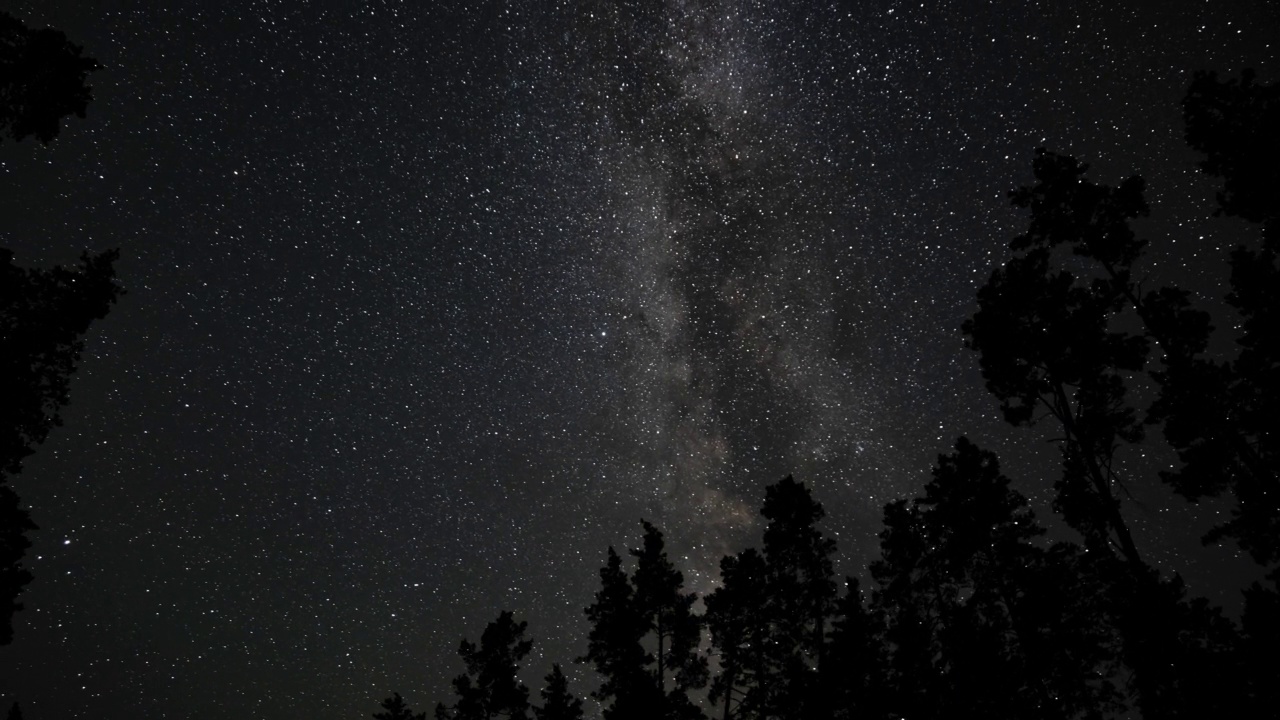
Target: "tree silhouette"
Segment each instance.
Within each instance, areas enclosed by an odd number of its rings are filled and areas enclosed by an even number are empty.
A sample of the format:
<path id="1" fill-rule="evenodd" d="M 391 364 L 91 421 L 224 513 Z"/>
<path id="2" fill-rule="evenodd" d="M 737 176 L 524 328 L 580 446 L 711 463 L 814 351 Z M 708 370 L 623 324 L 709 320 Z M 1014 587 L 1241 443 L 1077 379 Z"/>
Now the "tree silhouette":
<path id="1" fill-rule="evenodd" d="M 1206 542 L 1230 536 L 1264 566 L 1276 560 L 1280 514 L 1273 409 L 1280 396 L 1276 368 L 1280 366 L 1280 278 L 1274 238 L 1277 212 L 1275 176 L 1280 160 L 1272 127 L 1279 112 L 1275 88 L 1253 85 L 1252 77 L 1221 83 L 1211 74 L 1198 76 L 1184 104 L 1189 143 L 1207 154 L 1201 168 L 1224 179 L 1219 212 L 1264 224 L 1260 248 L 1238 247 L 1232 256 L 1232 292 L 1226 297 L 1243 318 L 1236 359 L 1224 361 L 1205 356 L 1212 330 L 1207 314 L 1193 309 L 1189 292 L 1172 286 L 1145 291 L 1134 273 L 1146 246 L 1129 228 L 1129 221 L 1147 213 L 1140 178 L 1133 177 L 1114 189 L 1085 180 L 1086 167 L 1072 158 L 1039 151 L 1034 166 L 1037 184 L 1011 193 L 1015 205 L 1031 208 L 1030 228 L 1010 245 L 1015 253 L 979 293 L 979 311 L 964 327 L 970 346 L 980 352 L 983 375 L 1011 424 L 1030 424 L 1036 407 L 1043 407 L 1062 427 L 1063 472 L 1053 504 L 1093 551 L 1117 552 L 1128 568 L 1099 564 L 1109 616 L 1122 641 L 1118 656 L 1130 673 L 1125 687 L 1146 716 L 1181 717 L 1237 712 L 1267 681 L 1253 681 L 1253 691 L 1221 692 L 1239 679 L 1237 673 L 1214 674 L 1237 664 L 1235 630 L 1203 601 L 1189 600 L 1179 578 L 1163 579 L 1143 563 L 1120 511 L 1118 489 L 1124 486 L 1114 461 L 1119 447 L 1142 439 L 1142 412 L 1129 397 L 1125 377 L 1147 375 L 1159 390 L 1144 422 L 1160 425 L 1182 464 L 1160 476 L 1189 500 L 1231 489 L 1238 501 L 1231 520 L 1208 534 Z M 1258 586 L 1246 596 L 1246 627 L 1271 628 L 1267 622 L 1248 622 L 1252 606 L 1270 608 L 1269 590 Z M 1269 658 L 1245 658 L 1245 668 L 1276 666 Z M 1280 642 L 1273 636 L 1250 639 L 1245 648 Z M 1217 677 L 1217 692 L 1206 691 L 1208 677 Z"/>
<path id="2" fill-rule="evenodd" d="M 414 714 L 397 691 L 392 697 L 385 699 L 381 702 L 382 712 L 373 713 L 373 717 L 377 720 L 425 720 L 426 712 Z"/>
<path id="3" fill-rule="evenodd" d="M 610 546 L 606 565 L 600 570 L 601 588 L 596 594 L 594 604 L 584 609 L 591 626 L 588 638 L 588 651 L 578 662 L 591 662 L 602 678 L 600 685 L 591 696 L 605 705 L 604 712 L 605 720 L 619 720 L 646 717 L 637 707 L 643 702 L 644 670 L 649 657 L 640 643 L 644 633 L 642 624 L 634 608 L 633 589 L 616 551 Z"/>
<path id="4" fill-rule="evenodd" d="M 0 137 L 7 136 L 17 141 L 32 135 L 46 145 L 58 134 L 61 118 L 73 113 L 82 118 L 93 93 L 85 84 L 89 73 L 100 68 L 96 60 L 81 56 L 82 48 L 68 41 L 64 33 L 51 29 L 32 30 L 8 13 L 0 12 Z"/>
<path id="5" fill-rule="evenodd" d="M 1242 243 L 1231 252 L 1231 290 L 1226 299 L 1240 314 L 1239 355 L 1228 363 L 1197 358 L 1190 372 L 1169 377 L 1156 409 L 1171 445 L 1177 450 L 1183 466 L 1163 476 L 1187 499 L 1218 495 L 1230 488 L 1238 501 L 1231 520 L 1215 529 L 1205 540 L 1233 538 L 1261 564 L 1268 565 L 1280 560 L 1280 466 L 1275 409 L 1280 401 L 1280 223 L 1280 141 L 1274 128 L 1280 126 L 1280 86 L 1255 84 L 1253 72 L 1245 71 L 1241 80 L 1219 81 L 1214 73 L 1198 73 L 1183 102 L 1188 144 L 1206 156 L 1199 166 L 1207 174 L 1224 181 L 1218 196 L 1219 213 L 1262 225 L 1262 241 L 1256 248 Z"/>
<path id="6" fill-rule="evenodd" d="M 0 646 L 8 644 L 13 640 L 12 619 L 15 613 L 23 609 L 23 605 L 15 600 L 33 577 L 24 566 L 22 560 L 31 543 L 26 536 L 27 532 L 37 529 L 26 510 L 20 506 L 20 500 L 17 494 L 5 484 L 0 483 Z"/>
<path id="7" fill-rule="evenodd" d="M 15 701 L 6 716 L 7 720 L 22 720 L 22 713 L 18 702 Z"/>
<path id="8" fill-rule="evenodd" d="M 691 612 L 696 595 L 683 592 L 683 575 L 674 568 L 666 554 L 662 533 L 649 523 L 641 521 L 645 531 L 643 547 L 629 552 L 638 561 L 630 581 L 622 568 L 620 556 L 610 547 L 606 566 L 601 569 L 602 586 L 593 604 L 584 610 L 592 626 L 587 654 L 579 660 L 592 662 L 604 680 L 593 696 L 603 702 L 613 701 L 604 710 L 607 720 L 626 718 L 682 718 L 701 717 L 701 713 L 689 697 L 689 692 L 705 686 L 708 674 L 706 658 L 698 650 L 702 620 Z"/>
<path id="9" fill-rule="evenodd" d="M 1280 585 L 1280 571 L 1273 571 L 1267 579 L 1272 587 L 1268 588 L 1259 583 L 1253 583 L 1245 592 L 1245 609 L 1241 618 L 1242 634 L 1239 663 L 1245 684 L 1246 707 L 1256 709 L 1273 709 L 1280 706 L 1280 685 L 1275 680 L 1280 674 L 1280 655 L 1275 651 L 1280 644 L 1280 593 L 1274 589 Z"/>
<path id="10" fill-rule="evenodd" d="M 719 659 L 720 672 L 712 679 L 709 699 L 714 703 L 723 703 L 722 717 L 744 720 L 764 717 L 764 693 L 760 686 L 767 676 L 765 649 L 767 645 L 768 624 L 765 613 L 767 595 L 765 559 L 754 549 L 748 549 L 735 556 L 727 556 L 720 562 L 722 586 L 707 596 L 705 620 L 710 632 L 711 647 Z"/>
<path id="11" fill-rule="evenodd" d="M 659 700 L 655 717 L 670 718 L 702 717 L 687 693 L 706 686 L 708 674 L 706 657 L 699 652 L 702 620 L 691 611 L 697 595 L 683 592 L 683 575 L 672 564 L 667 556 L 662 533 L 647 521 L 641 521 L 645 532 L 642 548 L 631 551 L 637 562 L 633 578 L 635 608 L 644 631 L 656 646 L 649 672 L 651 683 Z"/>
<path id="12" fill-rule="evenodd" d="M 533 708 L 536 720 L 582 720 L 583 716 L 582 701 L 571 693 L 568 688 L 567 680 L 558 664 L 553 664 L 552 670 L 545 678 L 546 685 L 540 693 L 543 702 L 542 706 Z"/>
<path id="13" fill-rule="evenodd" d="M 532 641 L 523 638 L 528 623 L 515 621 L 511 612 L 507 611 L 500 614 L 483 632 L 479 646 L 467 640 L 462 640 L 458 652 L 465 662 L 466 672 L 452 680 L 457 700 L 452 707 L 438 703 L 434 717 L 443 720 L 492 720 L 499 718 L 526 720 L 529 712 L 528 689 L 518 678 L 519 664 L 532 650 Z"/>
<path id="14" fill-rule="evenodd" d="M 58 266 L 48 270 L 25 268 L 14 265 L 12 252 L 0 249 L 0 393 L 7 399 L 0 412 L 0 475 L 20 473 L 22 460 L 46 440 L 51 428 L 62 424 L 59 410 L 69 401 L 70 376 L 76 371 L 84 345 L 83 336 L 93 321 L 103 318 L 123 291 L 115 282 L 114 263 L 118 258 L 117 250 L 94 255 L 83 254 L 80 268 L 69 269 Z"/>
<path id="15" fill-rule="evenodd" d="M 1188 144 L 1205 155 L 1200 169 L 1223 182 L 1218 213 L 1261 224 L 1261 243 L 1238 245 L 1231 254 L 1231 290 L 1226 299 L 1240 315 L 1239 355 L 1228 363 L 1198 358 L 1193 368 L 1199 372 L 1169 379 L 1159 405 L 1168 438 L 1184 464 L 1163 477 L 1188 499 L 1217 495 L 1230 488 L 1237 501 L 1230 520 L 1208 533 L 1206 543 L 1231 537 L 1261 565 L 1275 565 L 1280 559 L 1280 451 L 1275 409 L 1280 403 L 1280 243 L 1280 134 L 1280 85 L 1259 85 L 1253 72 L 1246 69 L 1239 80 L 1219 80 L 1214 73 L 1197 73 L 1183 104 Z M 1277 565 L 1267 574 L 1266 585 L 1255 583 L 1245 592 L 1240 663 L 1247 685 L 1245 692 L 1250 709 L 1275 709 L 1280 703 L 1275 677 L 1280 677 L 1280 620 L 1280 569 Z"/>
<path id="16" fill-rule="evenodd" d="M 894 713 L 913 718 L 1071 716 L 1117 707 L 1118 695 L 1108 679 L 1112 637 L 1106 616 L 1096 614 L 1107 605 L 1093 600 L 1100 592 L 1082 582 L 1054 585 L 1074 576 L 1080 554 L 1065 544 L 1048 553 L 1031 542 L 1042 534 L 1022 495 L 1010 489 L 994 455 L 961 438 L 953 454 L 940 457 L 924 496 L 911 502 L 897 501 L 886 506 L 881 558 L 870 569 L 879 586 L 874 598 L 875 611 L 883 618 L 888 657 L 886 701 Z"/>
<path id="17" fill-rule="evenodd" d="M 824 656 L 819 680 L 822 705 L 817 715 L 835 720 L 853 720 L 885 717 L 884 694 L 886 679 L 883 672 L 884 662 L 884 651 L 878 623 L 873 613 L 864 607 L 862 595 L 857 578 L 849 577 L 845 581 L 846 589 L 836 605 L 827 649 Z"/>
<path id="18" fill-rule="evenodd" d="M 1015 425 L 1031 425 L 1038 407 L 1046 409 L 1062 428 L 1063 475 L 1056 485 L 1055 507 L 1093 550 L 1117 550 L 1129 562 L 1140 567 L 1143 562 L 1120 510 L 1117 490 L 1122 481 L 1113 461 L 1120 443 L 1135 443 L 1143 437 L 1142 421 L 1128 398 L 1123 375 L 1144 369 L 1150 343 L 1144 335 L 1113 328 L 1112 319 L 1128 307 L 1133 297 L 1132 265 L 1145 245 L 1131 231 L 1128 220 L 1147 214 L 1141 177 L 1131 177 L 1114 189 L 1084 180 L 1085 167 L 1072 158 L 1039 150 L 1033 165 L 1037 185 L 1011 192 L 1014 205 L 1032 209 L 1030 228 L 1010 244 L 1016 255 L 995 271 L 978 295 L 979 311 L 963 325 L 969 346 L 981 353 L 980 364 L 988 389 L 998 398 L 1006 420 Z M 1073 271 L 1057 260 L 1054 250 L 1064 245 L 1078 258 L 1094 261 L 1085 270 Z"/>
<path id="19" fill-rule="evenodd" d="M 115 250 L 96 255 L 83 254 L 80 268 L 27 269 L 15 265 L 12 251 L 0 249 L 0 534 L 0 646 L 13 641 L 12 615 L 23 607 L 15 600 L 32 578 L 21 562 L 30 543 L 25 534 L 37 528 L 15 494 L 6 484 L 10 476 L 21 471 L 23 459 L 46 439 L 51 428 L 61 424 L 59 410 L 69 401 L 69 382 L 83 350 L 83 337 L 91 322 L 103 317 L 122 292 L 114 280 Z M 83 85 L 88 72 L 98 67 L 94 60 L 80 57 L 81 49 L 67 41 L 63 33 L 48 29 L 32 31 L 10 15 L 0 12 L 0 135 L 19 140 L 32 134 L 46 144 L 58 134 L 60 118 L 74 112 L 82 117 L 91 92 Z"/>
<path id="20" fill-rule="evenodd" d="M 814 686 L 825 642 L 826 624 L 836 598 L 832 556 L 835 550 L 834 541 L 825 537 L 815 525 L 826 515 L 822 506 L 814 500 L 807 486 L 789 476 L 768 488 L 761 513 L 769 522 L 764 532 L 763 553 L 766 569 L 766 596 L 765 613 L 769 633 L 766 646 L 766 677 L 757 685 L 766 693 L 762 703 L 768 713 L 786 717 L 808 717 L 811 703 L 819 697 Z"/>

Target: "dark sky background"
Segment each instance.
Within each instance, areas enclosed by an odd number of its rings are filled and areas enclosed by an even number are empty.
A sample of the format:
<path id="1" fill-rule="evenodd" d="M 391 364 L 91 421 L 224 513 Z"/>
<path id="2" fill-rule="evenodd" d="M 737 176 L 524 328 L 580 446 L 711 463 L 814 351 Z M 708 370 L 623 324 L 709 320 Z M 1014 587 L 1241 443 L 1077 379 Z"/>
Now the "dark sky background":
<path id="1" fill-rule="evenodd" d="M 455 647 L 505 608 L 528 620 L 536 645 L 526 680 L 535 690 L 551 664 L 585 652 L 585 617 L 607 546 L 639 543 L 641 516 L 660 525 L 693 590 L 713 589 L 718 558 L 757 540 L 763 487 L 791 472 L 825 504 L 846 572 L 860 573 L 875 553 L 882 504 L 918 493 L 936 456 L 965 433 L 997 451 L 1044 518 L 1056 463 L 1045 433 L 1005 429 L 958 331 L 980 286 L 1024 222 L 1003 193 L 1029 181 L 1033 149 L 1043 145 L 1093 163 L 1093 179 L 1113 183 L 1136 171 L 1148 178 L 1153 279 L 1222 295 L 1225 252 L 1249 230 L 1211 216 L 1213 187 L 1183 144 L 1179 102 L 1195 70 L 1257 68 L 1263 81 L 1275 82 L 1280 9 L 1275 2 L 786 2 L 671 0 L 659 19 L 613 36 L 593 35 L 576 2 L 303 2 L 39 0 L 5 4 L 29 25 L 59 27 L 102 63 L 87 120 L 70 119 L 53 145 L 0 144 L 0 243 L 34 266 L 73 262 L 82 248 L 122 248 L 118 271 L 129 295 L 92 332 L 65 421 L 14 482 L 41 527 L 28 560 L 34 574 L 11 646 L 0 648 L 0 706 L 20 698 L 27 718 L 366 718 L 393 689 L 428 711 L 462 668 Z M 1163 458 L 1157 438 L 1127 455 L 1135 501 L 1125 506 L 1145 553 L 1230 610 L 1251 567 L 1231 546 L 1201 550 L 1197 538 L 1224 505 L 1187 506 L 1149 478 Z M 650 47 L 652 63 L 614 69 L 610 57 Z M 702 134 L 668 132 L 678 114 L 701 117 Z M 569 663 L 574 689 L 585 691 L 590 673 Z"/>

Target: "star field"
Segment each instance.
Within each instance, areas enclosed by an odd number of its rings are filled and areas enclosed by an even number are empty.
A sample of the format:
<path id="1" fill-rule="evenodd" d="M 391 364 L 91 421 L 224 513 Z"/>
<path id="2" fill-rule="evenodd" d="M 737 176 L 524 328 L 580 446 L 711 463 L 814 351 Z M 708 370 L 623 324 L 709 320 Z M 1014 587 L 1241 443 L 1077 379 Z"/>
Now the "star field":
<path id="1" fill-rule="evenodd" d="M 1022 221 L 1004 193 L 1028 181 L 1034 147 L 1078 155 L 1102 183 L 1144 174 L 1153 216 L 1140 227 L 1169 276 L 1217 302 L 1240 226 L 1212 217 L 1213 188 L 1183 141 L 1179 102 L 1195 70 L 1252 68 L 1274 82 L 1280 11 L 1267 2 L 1074 3 L 670 1 L 646 24 L 610 29 L 577 2 L 196 2 L 174 5 L 19 1 L 10 11 L 31 26 L 56 26 L 101 62 L 87 119 L 69 119 L 52 145 L 0 144 L 0 243 L 32 266 L 72 262 L 82 248 L 122 248 L 118 273 L 129 294 L 93 330 L 60 427 L 13 482 L 41 528 L 26 562 L 34 574 L 12 645 L 0 649 L 0 707 L 20 698 L 26 717 L 343 718 L 367 716 L 394 690 L 428 711 L 460 668 L 455 646 L 506 608 L 530 622 L 529 684 L 561 661 L 576 692 L 587 689 L 584 617 L 607 546 L 636 545 L 642 516 L 662 528 L 692 590 L 712 590 L 720 556 L 758 540 L 762 488 L 789 473 L 813 486 L 851 574 L 874 556 L 883 503 L 918 493 L 933 459 L 963 433 L 996 450 L 1046 521 L 1054 455 L 1035 433 L 1005 428 L 958 330 Z M 1217 603 L 1229 603 L 1250 565 L 1231 547 L 1199 549 L 1217 505 L 1188 506 L 1156 485 L 1135 487 L 1138 541 Z M 1168 461 L 1155 446 L 1124 460 L 1137 466 Z"/>

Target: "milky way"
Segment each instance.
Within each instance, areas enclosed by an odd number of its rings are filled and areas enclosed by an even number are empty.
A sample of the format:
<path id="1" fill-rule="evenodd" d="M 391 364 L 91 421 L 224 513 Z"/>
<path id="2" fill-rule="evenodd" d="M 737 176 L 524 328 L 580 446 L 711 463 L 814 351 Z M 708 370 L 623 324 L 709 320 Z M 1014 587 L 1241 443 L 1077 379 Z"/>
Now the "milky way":
<path id="1" fill-rule="evenodd" d="M 796 141 L 800 130 L 786 126 L 779 112 L 789 99 L 752 43 L 754 19 L 732 3 L 652 13 L 601 11 L 598 23 L 580 25 L 586 112 L 605 191 L 594 233 L 603 248 L 599 287 L 609 311 L 599 335 L 617 362 L 610 429 L 618 460 L 608 473 L 621 491 L 643 499 L 671 526 L 713 551 L 703 559 L 714 563 L 753 520 L 761 485 L 792 471 L 817 482 L 857 472 L 856 449 L 868 443 L 869 421 L 880 403 L 851 362 L 865 355 L 865 330 L 849 310 L 870 302 L 869 294 L 854 277 L 841 277 L 838 266 L 850 256 L 850 238 L 838 228 L 836 196 L 821 192 L 822 182 L 838 182 L 833 168 Z M 640 35 L 625 29 L 652 24 Z"/>
<path id="2" fill-rule="evenodd" d="M 20 697 L 26 717 L 360 718 L 394 690 L 428 711 L 461 668 L 455 648 L 506 608 L 529 620 L 536 643 L 526 680 L 534 686 L 556 660 L 581 692 L 593 681 L 581 664 L 585 618 L 607 547 L 638 544 L 641 517 L 659 524 L 692 589 L 712 589 L 720 555 L 759 541 L 758 509 L 766 486 L 790 473 L 813 486 L 841 550 L 840 572 L 861 573 L 874 554 L 882 504 L 919 493 L 932 461 L 963 433 L 994 449 L 1043 518 L 1055 464 L 1042 435 L 1005 430 L 958 331 L 980 287 L 1023 222 L 1004 193 L 1027 180 L 1036 146 L 1078 154 L 1102 183 L 1140 172 L 1149 180 L 1152 251 L 1208 297 L 1221 294 L 1221 257 L 1241 228 L 1211 219 L 1213 190 L 1183 142 L 1178 103 L 1195 69 L 1256 67 L 1263 81 L 1275 80 L 1275 3 L 1169 2 L 1152 11 L 1114 3 L 783 3 L 736 0 L 613 2 L 251 3 L 40 2 L 11 10 L 30 25 L 59 27 L 101 62 L 87 119 L 71 119 L 53 145 L 0 144 L 0 244 L 35 265 L 73 262 L 82 248 L 121 247 L 126 298 L 92 332 L 65 421 L 14 482 L 41 527 L 28 562 L 35 576 L 11 646 L 0 648 L 0 708 Z M 1195 537 L 1218 507 L 1191 508 L 1157 486 L 1135 486 L 1133 517 L 1146 556 L 1172 559 L 1197 590 L 1225 603 L 1242 565 L 1231 548 L 1200 550 Z"/>

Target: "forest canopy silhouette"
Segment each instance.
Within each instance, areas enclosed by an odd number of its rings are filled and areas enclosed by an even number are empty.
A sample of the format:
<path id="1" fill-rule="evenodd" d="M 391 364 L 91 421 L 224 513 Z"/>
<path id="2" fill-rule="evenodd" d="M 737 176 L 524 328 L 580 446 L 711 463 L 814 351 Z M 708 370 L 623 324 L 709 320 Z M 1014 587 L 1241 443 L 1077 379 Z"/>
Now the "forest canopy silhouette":
<path id="1" fill-rule="evenodd" d="M 1010 426 L 1052 425 L 1061 458 L 1051 507 L 1079 540 L 1049 542 L 1026 497 L 1012 488 L 995 454 L 962 436 L 938 461 L 920 497 L 888 503 L 870 587 L 834 575 L 836 544 L 820 530 L 824 510 L 807 485 L 788 476 L 765 491 L 763 545 L 723 558 L 719 588 L 702 599 L 688 591 L 657 526 L 642 520 L 640 545 L 620 553 L 610 546 L 593 604 L 584 609 L 590 628 L 586 651 L 573 661 L 592 667 L 599 682 L 590 692 L 608 720 L 721 718 L 725 720 L 885 718 L 1200 718 L 1268 716 L 1278 704 L 1280 625 L 1280 494 L 1274 408 L 1280 405 L 1280 136 L 1280 90 L 1245 71 L 1238 79 L 1198 73 L 1183 102 L 1187 144 L 1202 154 L 1201 170 L 1221 182 L 1217 213 L 1253 223 L 1258 234 L 1230 252 L 1227 304 L 1240 318 L 1231 353 L 1210 353 L 1211 339 L 1234 319 L 1209 317 L 1186 287 L 1146 285 L 1147 245 L 1130 224 L 1149 213 L 1143 179 L 1135 175 L 1112 187 L 1088 178 L 1088 165 L 1072 157 L 1038 149 L 1033 165 L 1035 184 L 1010 192 L 1011 203 L 1030 212 L 1028 228 L 1008 245 L 1011 252 L 978 293 L 978 311 L 962 326 L 967 346 L 978 354 L 983 377 Z M 1266 580 L 1247 587 L 1238 623 L 1187 590 L 1179 575 L 1158 572 L 1134 542 L 1118 453 L 1158 433 L 1180 460 L 1159 479 L 1188 501 L 1225 495 L 1235 498 L 1230 518 L 1203 538 L 1204 543 L 1236 542 L 1264 570 Z M 551 667 L 538 703 L 518 677 L 533 645 L 524 624 L 505 611 L 485 629 L 479 644 L 464 640 L 458 650 L 466 670 L 453 681 L 454 696 L 435 706 L 437 720 L 506 718 L 577 719 L 584 711 L 558 664 Z M 384 701 L 379 718 L 415 718 L 398 694 Z M 1155 388 L 1153 401 L 1137 400 L 1135 377 Z"/>
<path id="2" fill-rule="evenodd" d="M 637 547 L 608 550 L 593 602 L 584 611 L 590 630 L 582 656 L 562 659 L 592 668 L 598 680 L 590 692 L 608 720 L 734 718 L 1165 718 L 1266 717 L 1280 704 L 1280 548 L 1280 479 L 1274 413 L 1280 399 L 1280 89 L 1244 72 L 1238 79 L 1198 74 L 1183 101 L 1188 144 L 1202 155 L 1201 170 L 1221 182 L 1217 213 L 1251 223 L 1258 234 L 1230 252 L 1227 303 L 1236 318 L 1210 318 L 1187 288 L 1146 285 L 1147 245 L 1130 224 L 1149 213 L 1140 176 L 1110 187 L 1089 178 L 1086 163 L 1041 149 L 1033 162 L 1035 184 L 1009 193 L 1013 204 L 1030 212 L 1029 224 L 978 294 L 978 310 L 961 328 L 1009 425 L 1053 425 L 1060 454 L 1051 507 L 1079 540 L 1049 542 L 1026 497 L 1013 489 L 995 454 L 963 436 L 937 461 L 919 496 L 888 503 L 867 589 L 855 577 L 836 578 L 836 543 L 820 529 L 826 511 L 807 485 L 789 476 L 767 488 L 760 512 L 766 524 L 760 546 L 722 558 L 719 588 L 701 599 L 688 589 L 658 527 L 642 519 Z M 10 642 L 17 597 L 32 576 L 21 564 L 34 523 L 7 482 L 60 420 L 87 330 L 121 295 L 112 269 L 118 253 L 85 254 L 78 268 L 29 269 L 0 249 L 0 581 L 0 646 Z M 1180 462 L 1158 478 L 1185 499 L 1232 498 L 1232 515 L 1203 538 L 1206 543 L 1235 542 L 1262 568 L 1266 579 L 1247 588 L 1238 622 L 1189 592 L 1176 574 L 1160 573 L 1134 542 L 1118 454 L 1151 434 L 1163 438 Z M 584 717 L 584 702 L 557 663 L 550 666 L 536 695 L 521 680 L 535 642 L 526 622 L 505 611 L 458 651 L 463 670 L 433 712 L 437 720 L 509 719 L 574 720 Z M 33 31 L 0 12 L 0 137 L 52 141 L 67 114 L 83 115 L 91 96 L 84 81 L 97 64 L 56 30 Z M 382 701 L 378 720 L 424 719 L 397 693 Z M 1234 324 L 1228 354 L 1210 352 L 1215 336 Z M 1152 401 L 1138 400 L 1134 377 L 1155 389 Z"/>

